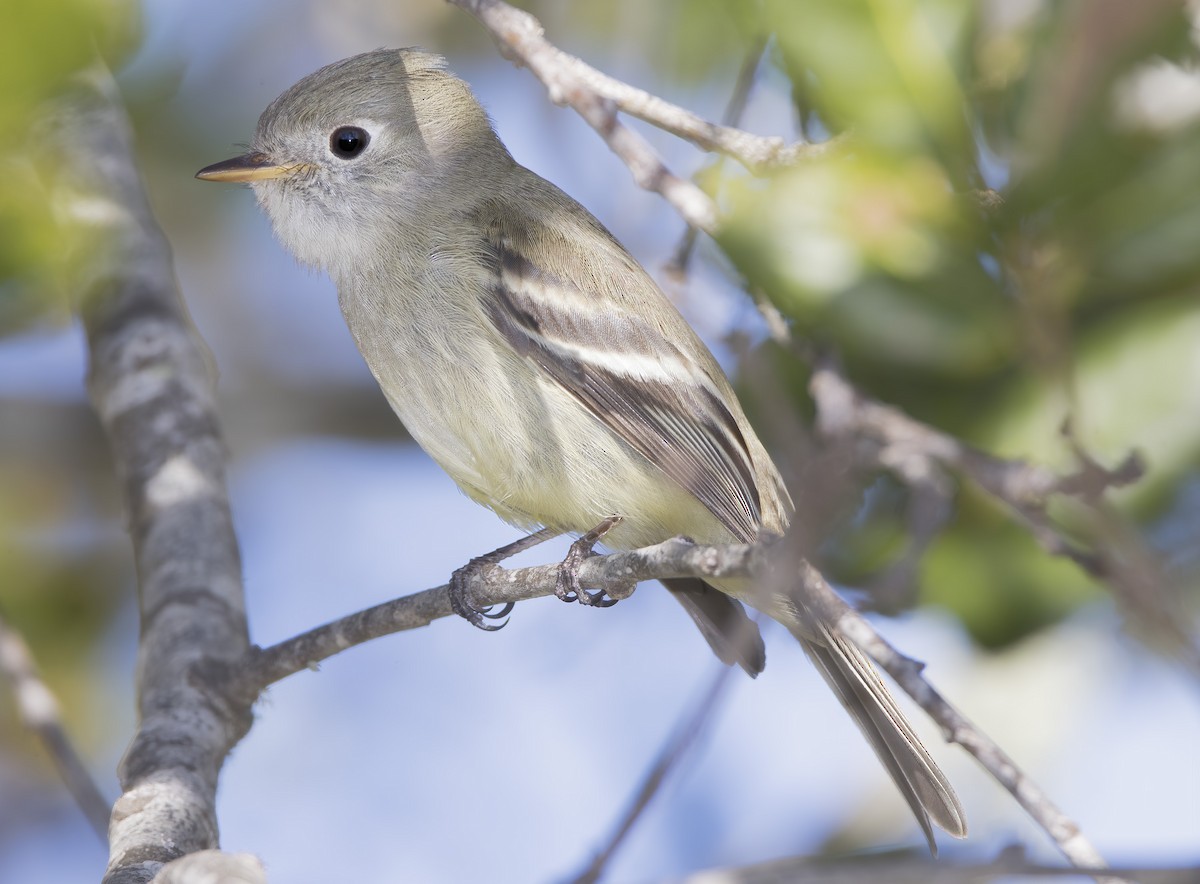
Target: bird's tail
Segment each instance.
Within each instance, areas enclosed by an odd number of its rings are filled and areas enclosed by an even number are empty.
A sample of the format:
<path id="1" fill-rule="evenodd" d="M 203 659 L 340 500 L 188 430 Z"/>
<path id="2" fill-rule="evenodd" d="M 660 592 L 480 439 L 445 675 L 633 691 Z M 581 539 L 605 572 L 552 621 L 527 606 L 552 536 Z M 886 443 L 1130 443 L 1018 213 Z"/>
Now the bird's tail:
<path id="1" fill-rule="evenodd" d="M 950 784 L 903 715 L 871 661 L 857 647 L 831 627 L 822 624 L 818 618 L 801 614 L 802 606 L 796 599 L 778 597 L 764 607 L 793 634 L 866 738 L 908 804 L 926 836 L 931 852 L 937 855 L 932 823 L 957 838 L 966 837 L 967 827 L 964 812 Z M 738 663 L 753 677 L 762 670 L 766 656 L 756 623 L 747 616 L 738 598 L 746 598 L 746 587 L 736 582 L 714 586 L 695 578 L 662 580 L 692 617 L 716 654 L 727 664 Z"/>
<path id="2" fill-rule="evenodd" d="M 668 578 L 660 581 L 680 603 L 692 618 L 716 655 L 726 664 L 739 664 L 752 679 L 762 672 L 765 665 L 765 647 L 757 624 L 748 616 L 740 602 L 698 578 Z"/>
<path id="3" fill-rule="evenodd" d="M 967 827 L 964 812 L 952 787 L 905 718 L 870 660 L 853 644 L 832 628 L 817 625 L 811 630 L 788 626 L 791 631 L 864 735 L 895 783 L 923 830 L 933 854 L 937 853 L 931 821 L 954 837 L 966 837 Z"/>

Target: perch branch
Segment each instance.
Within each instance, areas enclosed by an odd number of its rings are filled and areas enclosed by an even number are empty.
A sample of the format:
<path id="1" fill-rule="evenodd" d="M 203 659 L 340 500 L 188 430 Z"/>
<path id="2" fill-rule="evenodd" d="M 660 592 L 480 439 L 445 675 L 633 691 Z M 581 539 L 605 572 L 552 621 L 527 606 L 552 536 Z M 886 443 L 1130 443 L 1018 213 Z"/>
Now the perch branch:
<path id="1" fill-rule="evenodd" d="M 799 594 L 806 609 L 837 628 L 876 660 L 916 702 L 942 727 L 948 740 L 962 745 L 1018 802 L 1042 826 L 1073 865 L 1095 869 L 1104 867 L 1104 861 L 1076 825 L 1059 810 L 1044 793 L 999 747 L 946 701 L 923 677 L 920 664 L 898 653 L 882 639 L 870 624 L 836 595 L 817 570 L 806 561 L 799 560 Z M 446 585 L 403 597 L 340 619 L 266 649 L 252 651 L 242 663 L 208 673 L 210 678 L 242 702 L 255 697 L 267 686 L 350 647 L 390 633 L 420 627 L 452 613 Z M 628 596 L 638 580 L 689 576 L 713 579 L 740 577 L 780 586 L 796 583 L 782 580 L 772 554 L 785 549 L 785 544 L 700 546 L 679 538 L 650 547 L 590 558 L 580 567 L 579 580 L 586 589 L 605 589 L 614 599 Z M 468 585 L 469 601 L 477 608 L 547 596 L 555 591 L 558 565 L 543 565 L 511 570 L 493 565 L 472 576 Z"/>
<path id="2" fill-rule="evenodd" d="M 213 675 L 241 702 L 251 702 L 268 686 L 351 647 L 393 633 L 427 626 L 435 620 L 453 615 L 445 584 L 377 605 L 313 629 L 265 649 L 252 649 L 247 658 L 232 667 L 218 667 Z M 756 545 L 698 546 L 678 538 L 651 547 L 589 558 L 579 567 L 579 580 L 584 589 L 603 589 L 614 598 L 628 597 L 635 582 L 674 576 L 745 576 L 765 553 Z M 486 567 L 470 577 L 467 590 L 473 607 L 499 606 L 554 594 L 558 573 L 558 565 L 543 565 L 510 570 L 497 566 Z"/>

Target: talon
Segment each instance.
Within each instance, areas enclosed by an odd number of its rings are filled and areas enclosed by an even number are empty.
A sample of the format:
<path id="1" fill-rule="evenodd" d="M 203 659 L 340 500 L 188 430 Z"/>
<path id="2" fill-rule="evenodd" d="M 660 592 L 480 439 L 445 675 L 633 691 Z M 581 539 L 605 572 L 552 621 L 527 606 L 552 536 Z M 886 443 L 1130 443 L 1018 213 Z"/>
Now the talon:
<path id="1" fill-rule="evenodd" d="M 582 590 L 578 589 L 578 577 L 566 567 L 566 560 L 559 565 L 555 588 L 555 596 L 562 601 L 570 603 L 577 601 Z"/>
<path id="2" fill-rule="evenodd" d="M 612 516 L 607 518 L 572 544 L 566 556 L 559 566 L 555 589 L 555 595 L 561 600 L 567 602 L 577 601 L 583 606 L 609 607 L 616 603 L 617 599 L 609 598 L 603 589 L 590 592 L 581 587 L 578 575 L 579 568 L 586 559 L 593 555 L 594 545 L 614 527 L 622 521 L 622 516 Z"/>
<path id="3" fill-rule="evenodd" d="M 559 532 L 549 528 L 544 528 L 485 555 L 474 558 L 465 565 L 452 573 L 448 587 L 448 596 L 453 612 L 483 631 L 497 631 L 507 624 L 507 619 L 495 626 L 484 623 L 484 619 L 494 620 L 506 618 L 514 608 L 514 603 L 505 603 L 498 612 L 493 613 L 493 606 L 476 609 L 468 600 L 467 586 L 471 578 L 488 566 L 497 565 L 509 557 L 556 536 Z"/>
<path id="4" fill-rule="evenodd" d="M 470 604 L 467 598 L 467 586 L 471 578 L 485 567 L 493 564 L 486 556 L 473 559 L 466 565 L 454 571 L 451 576 L 448 587 L 448 596 L 453 611 L 474 626 L 484 631 L 498 631 L 506 625 L 507 621 L 494 625 L 485 623 L 484 619 L 500 619 L 506 617 L 513 607 L 511 603 L 505 605 L 498 613 L 492 613 L 493 605 L 480 610 Z"/>
<path id="5" fill-rule="evenodd" d="M 492 613 L 493 605 L 478 611 L 479 615 L 488 619 L 498 620 L 507 617 L 516 606 L 512 601 L 504 604 L 498 612 Z"/>
<path id="6" fill-rule="evenodd" d="M 599 607 L 610 607 L 616 604 L 618 599 L 607 596 L 607 592 L 603 589 L 592 592 L 584 591 L 584 595 L 580 599 L 581 604 Z M 583 598 L 586 597 L 586 602 Z"/>

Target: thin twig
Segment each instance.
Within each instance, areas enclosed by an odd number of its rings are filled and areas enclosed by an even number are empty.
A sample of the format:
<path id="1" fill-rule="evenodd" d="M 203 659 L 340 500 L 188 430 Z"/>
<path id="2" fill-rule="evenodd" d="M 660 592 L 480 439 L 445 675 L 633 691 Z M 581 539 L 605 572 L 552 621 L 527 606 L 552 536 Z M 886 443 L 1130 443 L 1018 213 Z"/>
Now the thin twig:
<path id="1" fill-rule="evenodd" d="M 1074 865 L 1094 869 L 1103 869 L 1106 865 L 1101 855 L 1082 833 L 1078 825 L 1061 811 L 1048 796 L 1000 747 L 949 703 L 922 675 L 924 665 L 899 653 L 857 612 L 848 606 L 832 589 L 821 574 L 807 562 L 801 562 L 800 571 L 805 601 L 812 604 L 826 622 L 835 623 L 839 631 L 878 663 L 942 728 L 946 739 L 963 747 L 1003 786 L 1008 790 L 1032 818 L 1049 834 L 1065 857 Z M 1107 877 L 1106 884 L 1118 884 L 1119 879 Z"/>
<path id="2" fill-rule="evenodd" d="M 722 125 L 727 126 L 736 126 L 744 113 L 757 78 L 757 74 L 766 45 L 766 38 L 759 37 L 754 40 L 744 56 L 736 78 L 733 90 L 722 115 Z M 697 236 L 697 229 L 689 224 L 684 231 L 665 268 L 667 274 L 678 279 L 685 276 Z M 702 179 L 721 165 L 723 159 L 719 156 L 693 177 Z"/>
<path id="3" fill-rule="evenodd" d="M 476 17 L 491 33 L 506 56 L 529 68 L 547 88 L 552 102 L 569 105 L 589 123 L 629 168 L 640 187 L 661 194 L 680 214 L 688 224 L 711 233 L 717 228 L 718 216 L 715 204 L 697 185 L 672 173 L 646 140 L 622 124 L 617 115 L 619 108 L 647 119 L 661 127 L 701 144 L 707 149 L 738 149 L 744 153 L 759 145 L 764 159 L 777 153 L 782 147 L 771 142 L 771 151 L 762 151 L 760 146 L 769 140 L 717 126 L 662 100 L 613 79 L 554 47 L 544 38 L 542 25 L 532 15 L 498 0 L 448 0 Z"/>
<path id="4" fill-rule="evenodd" d="M 53 693 L 40 676 L 31 652 L 23 638 L 0 617 L 0 673 L 10 681 L 20 716 L 25 726 L 37 736 L 52 759 L 63 781 L 91 826 L 103 843 L 107 843 L 110 804 L 94 781 L 67 734 L 62 722 L 59 705 Z"/>
<path id="5" fill-rule="evenodd" d="M 500 0 L 448 0 L 476 17 L 491 32 L 506 56 L 530 68 L 548 88 L 551 100 L 558 104 L 574 104 L 571 93 L 579 90 L 611 102 L 614 107 L 709 151 L 720 152 L 736 159 L 753 171 L 795 161 L 811 152 L 822 152 L 822 145 L 797 144 L 786 145 L 782 138 L 760 136 L 706 120 L 686 109 L 609 76 L 555 47 L 544 38 L 544 29 L 535 17 Z"/>
<path id="6" fill-rule="evenodd" d="M 1145 469 L 1135 453 L 1113 469 L 1106 469 L 1094 463 L 1084 463 L 1079 471 L 1062 477 L 1050 469 L 1018 459 L 1004 459 L 983 452 L 935 428 L 914 419 L 898 409 L 871 399 L 852 386 L 830 359 L 820 359 L 815 366 L 809 387 L 817 407 L 817 428 L 829 438 L 853 438 L 860 442 L 872 442 L 877 446 L 876 461 L 908 482 L 924 481 L 938 469 L 947 468 L 964 475 L 990 495 L 1010 506 L 1026 519 L 1041 543 L 1052 553 L 1070 556 L 1091 572 L 1096 567 L 1083 552 L 1054 528 L 1045 510 L 1047 499 L 1056 494 L 1094 499 L 1105 490 L 1123 487 L 1139 480 Z"/>
<path id="7" fill-rule="evenodd" d="M 617 116 L 615 105 L 609 100 L 582 89 L 573 89 L 568 95 L 568 102 L 597 132 L 628 167 L 639 187 L 659 194 L 676 209 L 687 223 L 710 234 L 715 232 L 718 225 L 718 213 L 714 201 L 692 182 L 673 173 L 644 138 L 621 123 Z"/>
<path id="8" fill-rule="evenodd" d="M 671 770 L 678 766 L 714 715 L 729 683 L 733 667 L 724 666 L 719 669 L 705 693 L 665 745 L 655 762 L 647 773 L 633 799 L 604 846 L 585 870 L 573 880 L 574 884 L 594 884 L 600 880 L 607 866 L 637 821 L 661 788 Z"/>
<path id="9" fill-rule="evenodd" d="M 1138 482 L 1146 468 L 1135 452 L 1111 469 L 1096 462 L 1073 437 L 1069 426 L 1064 428 L 1079 467 L 1063 476 L 1045 467 L 1017 459 L 1003 459 L 983 452 L 894 408 L 867 397 L 850 384 L 830 358 L 817 358 L 809 386 L 815 402 L 818 430 L 833 440 L 855 440 L 857 451 L 914 487 L 926 485 L 945 469 L 961 475 L 1006 507 L 1047 553 L 1068 559 L 1091 577 L 1109 586 L 1136 622 L 1168 642 L 1172 652 L 1191 671 L 1200 675 L 1200 648 L 1186 628 L 1177 598 L 1170 593 L 1171 581 L 1154 556 L 1105 499 L 1105 492 Z M 1051 498 L 1064 499 L 1075 503 L 1076 521 L 1090 529 L 1091 544 L 1069 535 L 1050 514 Z"/>

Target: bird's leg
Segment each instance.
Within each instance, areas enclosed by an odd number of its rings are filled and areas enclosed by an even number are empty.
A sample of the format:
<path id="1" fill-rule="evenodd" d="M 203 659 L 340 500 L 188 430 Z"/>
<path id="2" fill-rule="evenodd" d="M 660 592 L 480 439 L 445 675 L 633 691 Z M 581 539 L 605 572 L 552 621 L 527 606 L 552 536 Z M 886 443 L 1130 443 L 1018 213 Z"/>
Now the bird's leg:
<path id="1" fill-rule="evenodd" d="M 606 597 L 606 592 L 602 589 L 591 593 L 581 587 L 578 575 L 578 569 L 586 559 L 593 555 L 593 547 L 602 537 L 623 520 L 622 516 L 614 515 L 607 518 L 572 544 L 566 556 L 559 567 L 556 583 L 555 594 L 561 600 L 567 602 L 577 601 L 582 605 L 606 607 L 616 604 L 618 599 Z"/>
<path id="2" fill-rule="evenodd" d="M 488 631 L 500 630 L 508 621 L 495 625 L 484 623 L 484 618 L 494 620 L 507 617 L 514 607 L 512 602 L 507 603 L 497 612 L 492 613 L 492 606 L 477 610 L 467 598 L 469 581 L 485 568 L 498 564 L 508 558 L 559 535 L 561 532 L 551 528 L 543 528 L 538 531 L 489 553 L 472 559 L 465 565 L 452 573 L 448 586 L 449 601 L 454 612 L 478 628 Z"/>

